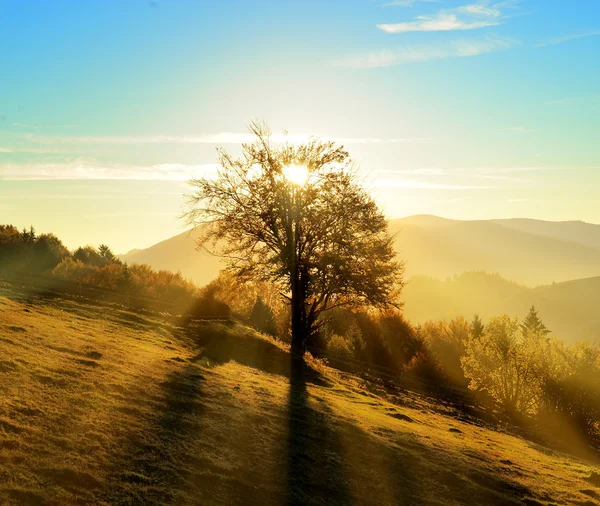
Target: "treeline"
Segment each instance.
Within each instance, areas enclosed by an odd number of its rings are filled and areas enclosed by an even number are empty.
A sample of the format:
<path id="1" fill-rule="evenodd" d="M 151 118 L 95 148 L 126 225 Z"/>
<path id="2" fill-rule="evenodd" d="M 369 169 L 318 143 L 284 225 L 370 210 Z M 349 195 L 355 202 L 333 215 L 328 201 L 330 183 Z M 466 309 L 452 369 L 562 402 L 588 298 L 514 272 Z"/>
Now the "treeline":
<path id="1" fill-rule="evenodd" d="M 600 351 L 597 346 L 584 342 L 571 345 L 552 337 L 533 306 L 530 311 L 524 321 L 506 315 L 490 318 L 485 325 L 477 315 L 471 323 L 461 317 L 446 321 L 434 321 L 414 328 L 399 314 L 383 314 L 375 315 L 363 312 L 336 311 L 323 330 L 322 340 L 329 353 L 341 358 L 372 362 L 394 370 L 406 377 L 421 380 L 423 389 L 442 397 L 452 397 L 467 387 L 480 405 L 504 416 L 512 422 L 536 427 L 547 433 L 558 434 L 563 438 L 572 437 L 599 439 L 600 435 Z"/>
<path id="2" fill-rule="evenodd" d="M 0 276 L 16 280 L 24 279 L 31 276 L 43 276 L 50 279 L 53 285 L 58 289 L 75 284 L 103 289 L 114 293 L 120 301 L 126 301 L 131 305 L 139 308 L 160 309 L 168 308 L 177 313 L 198 316 L 211 316 L 229 317 L 229 308 L 223 304 L 210 298 L 210 293 L 185 280 L 181 274 L 163 270 L 155 270 L 147 265 L 128 265 L 120 261 L 106 245 L 101 245 L 97 248 L 90 246 L 79 247 L 71 253 L 54 234 L 37 234 L 33 228 L 20 230 L 11 225 L 0 225 Z M 160 299 L 168 304 L 161 306 L 153 303 L 152 299 Z"/>

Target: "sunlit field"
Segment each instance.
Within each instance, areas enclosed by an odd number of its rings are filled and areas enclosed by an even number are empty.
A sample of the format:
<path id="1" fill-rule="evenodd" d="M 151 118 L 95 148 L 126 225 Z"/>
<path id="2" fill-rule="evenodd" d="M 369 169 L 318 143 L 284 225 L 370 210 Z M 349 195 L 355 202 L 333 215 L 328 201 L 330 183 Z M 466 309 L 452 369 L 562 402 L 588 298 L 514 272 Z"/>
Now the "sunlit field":
<path id="1" fill-rule="evenodd" d="M 115 307 L 103 307 L 61 298 L 46 299 L 0 286 L 1 383 L 0 440 L 0 504 L 445 504 L 480 504 L 593 504 L 600 495 L 598 466 L 502 431 L 493 430 L 444 404 L 413 394 L 391 396 L 367 386 L 358 379 L 312 361 L 290 382 L 290 358 L 286 348 L 238 323 L 199 323 L 186 326 Z"/>

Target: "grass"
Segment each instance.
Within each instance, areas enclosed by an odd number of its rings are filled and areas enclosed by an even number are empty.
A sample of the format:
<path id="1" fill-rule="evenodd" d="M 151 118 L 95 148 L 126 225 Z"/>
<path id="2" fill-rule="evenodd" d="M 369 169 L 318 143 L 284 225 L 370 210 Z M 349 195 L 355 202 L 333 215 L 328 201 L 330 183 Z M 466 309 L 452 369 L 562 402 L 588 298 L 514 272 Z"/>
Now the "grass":
<path id="1" fill-rule="evenodd" d="M 414 395 L 400 396 L 392 401 L 361 389 L 357 380 L 321 366 L 292 372 L 286 350 L 239 324 L 207 323 L 184 326 L 114 308 L 92 306 L 76 301 L 36 298 L 0 287 L 0 504 L 132 504 L 410 504 L 600 504 L 600 490 L 589 477 L 600 470 L 593 462 L 580 460 L 508 434 L 493 431 L 461 419 L 456 412 Z"/>

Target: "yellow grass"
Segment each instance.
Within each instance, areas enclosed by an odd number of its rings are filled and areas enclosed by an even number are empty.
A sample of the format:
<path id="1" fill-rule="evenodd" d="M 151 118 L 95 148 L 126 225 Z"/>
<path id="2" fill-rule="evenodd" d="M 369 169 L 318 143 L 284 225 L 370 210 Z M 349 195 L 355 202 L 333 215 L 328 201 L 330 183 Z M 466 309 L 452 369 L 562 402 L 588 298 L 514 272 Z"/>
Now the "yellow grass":
<path id="1" fill-rule="evenodd" d="M 600 469 L 587 462 L 540 447 L 526 440 L 460 421 L 453 412 L 415 396 L 402 397 L 400 406 L 359 388 L 356 381 L 324 368 L 291 375 L 288 352 L 242 325 L 207 323 L 187 327 L 113 308 L 100 308 L 75 301 L 28 298 L 0 287 L 0 505 L 8 504 L 378 504 L 597 504 L 600 490 L 585 479 Z"/>

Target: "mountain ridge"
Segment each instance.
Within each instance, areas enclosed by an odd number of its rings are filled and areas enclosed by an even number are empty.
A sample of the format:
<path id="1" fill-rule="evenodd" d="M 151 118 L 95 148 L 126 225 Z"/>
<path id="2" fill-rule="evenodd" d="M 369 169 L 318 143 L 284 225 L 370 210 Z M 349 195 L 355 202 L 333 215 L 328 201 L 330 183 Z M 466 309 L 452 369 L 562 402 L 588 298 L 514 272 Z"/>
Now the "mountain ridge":
<path id="1" fill-rule="evenodd" d="M 467 271 L 480 270 L 499 273 L 502 277 L 530 287 L 578 279 L 600 276 L 600 226 L 583 222 L 554 222 L 524 219 L 496 220 L 453 220 L 430 215 L 417 215 L 389 221 L 398 257 L 406 264 L 406 279 L 421 275 L 443 278 Z M 157 269 L 179 271 L 186 277 L 199 284 L 209 283 L 224 265 L 218 257 L 196 249 L 197 230 L 189 230 L 162 241 L 148 248 L 118 256 L 127 263 L 146 263 Z"/>

